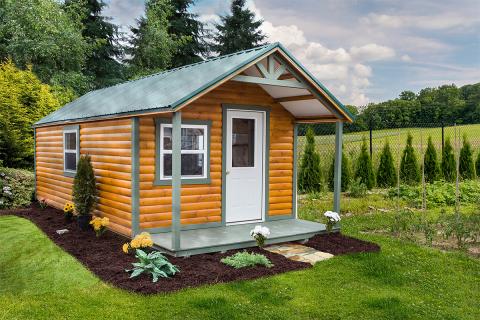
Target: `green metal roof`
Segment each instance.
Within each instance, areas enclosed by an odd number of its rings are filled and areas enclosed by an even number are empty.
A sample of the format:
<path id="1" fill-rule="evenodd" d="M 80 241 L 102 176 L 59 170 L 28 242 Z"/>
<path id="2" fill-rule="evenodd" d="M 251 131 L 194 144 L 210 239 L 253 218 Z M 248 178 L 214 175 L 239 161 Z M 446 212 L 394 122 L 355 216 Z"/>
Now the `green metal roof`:
<path id="1" fill-rule="evenodd" d="M 172 110 L 197 94 L 236 72 L 246 65 L 274 49 L 279 48 L 283 51 L 303 69 L 318 85 L 322 87 L 329 96 L 346 112 L 351 115 L 345 107 L 327 90 L 279 43 L 275 43 L 211 59 L 197 63 L 173 69 L 90 92 L 67 104 L 63 107 L 36 122 L 34 126 L 44 125 L 48 124 L 108 117 L 115 115 L 136 114 L 166 110 Z"/>

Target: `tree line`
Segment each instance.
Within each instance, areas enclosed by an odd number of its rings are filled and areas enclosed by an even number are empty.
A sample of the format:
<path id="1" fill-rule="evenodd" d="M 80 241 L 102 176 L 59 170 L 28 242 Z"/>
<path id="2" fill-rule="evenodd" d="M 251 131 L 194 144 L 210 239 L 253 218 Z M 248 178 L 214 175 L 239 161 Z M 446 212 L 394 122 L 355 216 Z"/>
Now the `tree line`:
<path id="1" fill-rule="evenodd" d="M 409 134 L 401 157 L 399 167 L 395 165 L 394 160 L 388 140 L 386 140 L 380 156 L 378 167 L 374 168 L 370 153 L 368 152 L 366 139 L 364 139 L 359 153 L 352 165 L 346 154 L 342 150 L 342 191 L 348 191 L 355 185 L 362 185 L 367 191 L 375 187 L 384 188 L 394 187 L 399 183 L 409 185 L 417 185 L 422 182 L 422 176 L 426 184 L 441 180 L 453 183 L 457 177 L 457 162 L 450 139 L 446 139 L 440 158 L 430 136 L 429 137 L 423 160 L 419 160 L 413 146 L 413 136 Z M 333 192 L 334 180 L 334 170 L 335 160 L 331 158 L 331 164 L 327 177 L 323 177 L 321 166 L 322 159 L 316 149 L 314 129 L 308 128 L 306 135 L 306 146 L 300 162 L 298 183 L 300 191 L 307 193 L 324 191 L 326 187 Z M 480 175 L 480 149 L 475 159 L 474 152 L 468 139 L 464 136 L 458 159 L 458 175 L 463 180 L 471 180 Z"/>

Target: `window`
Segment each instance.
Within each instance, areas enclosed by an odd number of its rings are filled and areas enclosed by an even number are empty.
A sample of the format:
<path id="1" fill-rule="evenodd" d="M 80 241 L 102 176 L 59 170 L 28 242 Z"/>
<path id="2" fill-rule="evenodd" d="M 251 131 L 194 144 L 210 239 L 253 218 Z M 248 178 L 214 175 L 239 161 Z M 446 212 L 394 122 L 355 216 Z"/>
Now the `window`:
<path id="1" fill-rule="evenodd" d="M 187 122 L 181 126 L 181 168 L 182 182 L 185 183 L 187 179 L 189 183 L 209 183 L 209 153 L 208 155 L 209 128 L 208 121 L 203 124 L 191 123 Z M 157 182 L 164 185 L 166 180 L 169 184 L 172 177 L 172 127 L 171 123 L 161 123 L 157 124 L 158 151 L 157 154 L 158 159 L 157 164 L 159 167 L 157 171 L 158 173 Z"/>
<path id="2" fill-rule="evenodd" d="M 79 155 L 79 133 L 78 126 L 74 126 L 70 127 L 64 127 L 63 135 L 64 171 L 66 175 L 70 175 L 75 174 Z"/>
<path id="3" fill-rule="evenodd" d="M 232 167 L 254 167 L 255 132 L 255 119 L 248 119 L 232 118 Z"/>

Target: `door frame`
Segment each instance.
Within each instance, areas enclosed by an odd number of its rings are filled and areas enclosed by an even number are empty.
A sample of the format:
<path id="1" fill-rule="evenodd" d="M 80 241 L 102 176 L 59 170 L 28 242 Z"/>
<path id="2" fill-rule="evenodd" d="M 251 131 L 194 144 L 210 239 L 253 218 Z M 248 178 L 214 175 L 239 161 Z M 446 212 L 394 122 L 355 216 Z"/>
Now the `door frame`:
<path id="1" fill-rule="evenodd" d="M 227 156 L 226 152 L 227 148 L 226 146 L 227 140 L 227 113 L 229 110 L 238 111 L 243 111 L 264 112 L 264 135 L 263 139 L 264 147 L 264 157 L 263 174 L 264 178 L 263 185 L 263 210 L 261 222 L 267 221 L 269 214 L 269 162 L 270 140 L 270 108 L 268 107 L 247 105 L 227 104 L 222 104 L 222 188 L 221 211 L 222 225 L 227 226 L 226 217 L 226 173 L 227 167 L 226 162 Z M 252 223 L 250 221 L 246 222 L 227 223 L 231 225 L 246 223 Z"/>

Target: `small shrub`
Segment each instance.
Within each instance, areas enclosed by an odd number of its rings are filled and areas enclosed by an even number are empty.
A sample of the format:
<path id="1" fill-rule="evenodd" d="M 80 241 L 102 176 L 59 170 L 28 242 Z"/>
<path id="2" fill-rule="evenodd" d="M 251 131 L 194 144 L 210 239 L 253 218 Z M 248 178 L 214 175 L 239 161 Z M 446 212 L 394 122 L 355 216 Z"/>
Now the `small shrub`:
<path id="1" fill-rule="evenodd" d="M 158 251 L 153 251 L 147 254 L 147 253 L 137 248 L 135 257 L 140 261 L 131 264 L 135 267 L 133 269 L 125 270 L 126 272 L 131 273 L 130 278 L 136 277 L 143 273 L 148 273 L 152 275 L 152 281 L 157 282 L 160 277 L 167 278 L 173 276 L 180 271 L 176 266 L 169 262 L 167 258 Z"/>
<path id="2" fill-rule="evenodd" d="M 143 233 L 137 235 L 129 242 L 124 244 L 122 248 L 123 252 L 128 254 L 131 250 L 143 248 L 143 249 L 152 247 L 153 245 L 153 240 L 151 239 L 151 235 L 147 232 L 141 232 Z"/>
<path id="3" fill-rule="evenodd" d="M 322 179 L 320 163 L 320 156 L 315 148 L 315 137 L 313 129 L 309 128 L 306 134 L 306 144 L 303 156 L 301 160 L 299 171 L 298 182 L 298 186 L 300 191 L 308 193 L 310 192 L 321 191 L 321 185 Z"/>
<path id="4" fill-rule="evenodd" d="M 400 169 L 400 180 L 405 183 L 409 185 L 414 185 L 421 181 L 421 176 L 414 149 L 412 144 L 413 138 L 409 132 L 407 139 L 407 143 L 403 152 L 401 160 Z"/>
<path id="5" fill-rule="evenodd" d="M 425 182 L 432 183 L 437 180 L 440 176 L 440 168 L 438 163 L 437 154 L 433 143 L 430 135 L 428 139 L 427 147 L 424 158 L 424 166 Z"/>
<path id="6" fill-rule="evenodd" d="M 94 206 L 96 202 L 96 184 L 95 177 L 92 165 L 90 156 L 86 155 L 82 155 L 79 160 L 77 167 L 77 172 L 74 179 L 72 196 L 75 207 L 77 214 L 81 216 L 85 215 L 89 215 Z"/>
<path id="7" fill-rule="evenodd" d="M 347 191 L 350 185 L 351 181 L 350 161 L 346 154 L 342 151 L 341 180 L 341 191 L 343 192 Z M 334 191 L 334 175 L 335 161 L 335 157 L 333 157 L 330 168 L 328 174 L 329 189 L 330 191 Z"/>
<path id="8" fill-rule="evenodd" d="M 467 217 L 463 214 L 459 212 L 448 215 L 443 210 L 440 218 L 439 218 L 443 233 L 444 237 L 447 239 L 453 236 L 456 240 L 458 249 L 465 249 L 466 241 L 472 238 L 472 229 L 470 225 Z"/>
<path id="9" fill-rule="evenodd" d="M 443 149 L 441 167 L 443 177 L 446 181 L 451 182 L 455 181 L 456 177 L 456 162 L 453 151 L 453 147 L 452 146 L 449 138 L 447 138 L 445 142 L 444 151 Z"/>
<path id="10" fill-rule="evenodd" d="M 252 267 L 257 265 L 261 265 L 269 268 L 273 266 L 273 265 L 268 258 L 261 254 L 250 253 L 246 251 L 238 252 L 231 256 L 221 259 L 221 262 L 233 268 L 238 269 L 248 267 Z"/>
<path id="11" fill-rule="evenodd" d="M 38 203 L 40 207 L 41 210 L 43 210 L 47 208 L 48 207 L 48 203 L 47 201 L 43 199 L 43 200 L 38 201 Z"/>
<path id="12" fill-rule="evenodd" d="M 351 186 L 350 184 L 350 189 L 348 193 L 349 196 L 355 198 L 361 198 L 366 196 L 368 190 L 366 185 L 362 182 L 360 178 L 357 179 L 352 181 Z"/>
<path id="13" fill-rule="evenodd" d="M 357 162 L 355 175 L 355 179 L 359 179 L 361 183 L 363 183 L 366 187 L 369 190 L 373 188 L 375 184 L 375 178 L 373 169 L 372 162 L 370 155 L 367 149 L 367 142 L 364 136 L 363 142 Z"/>
<path id="14" fill-rule="evenodd" d="M 268 237 L 270 235 L 270 231 L 269 228 L 260 226 L 261 225 L 256 225 L 250 232 L 250 236 L 254 238 L 256 240 L 258 248 L 259 247 L 263 247 L 265 243 L 265 241 Z"/>
<path id="15" fill-rule="evenodd" d="M 436 229 L 436 225 L 435 221 L 433 221 L 424 216 L 417 221 L 414 227 L 415 229 L 423 234 L 425 241 L 425 243 L 431 246 L 432 244 L 437 231 Z"/>
<path id="16" fill-rule="evenodd" d="M 100 237 L 106 230 L 106 228 L 109 224 L 109 218 L 105 217 L 101 218 L 102 217 L 94 217 L 90 222 L 91 226 L 92 225 L 97 237 Z"/>
<path id="17" fill-rule="evenodd" d="M 8 168 L 0 167 L 0 209 L 14 209 L 28 206 L 31 202 L 34 191 L 34 175 L 32 172 L 25 170 Z"/>
<path id="18" fill-rule="evenodd" d="M 463 145 L 460 151 L 459 162 L 459 172 L 460 176 L 464 179 L 474 179 L 475 177 L 475 167 L 473 159 L 473 151 L 469 142 L 466 136 L 464 136 L 463 143 Z"/>
<path id="19" fill-rule="evenodd" d="M 397 210 L 393 216 L 393 220 L 390 226 L 390 232 L 394 235 L 398 237 L 406 237 L 411 238 L 411 234 L 413 230 L 414 212 L 409 209 Z"/>
<path id="20" fill-rule="evenodd" d="M 380 187 L 391 187 L 397 185 L 397 173 L 394 164 L 393 156 L 392 155 L 388 141 L 387 141 L 384 146 L 382 153 L 380 157 L 380 162 L 377 173 L 377 185 Z"/>
<path id="21" fill-rule="evenodd" d="M 340 215 L 336 212 L 331 211 L 327 211 L 323 214 L 326 218 L 326 229 L 328 233 L 330 233 L 335 225 L 341 220 Z"/>

